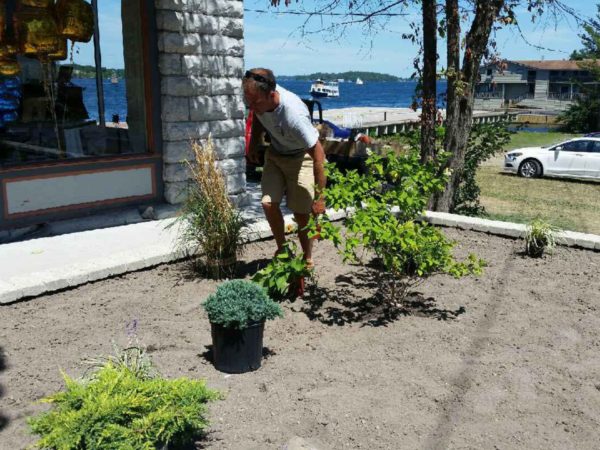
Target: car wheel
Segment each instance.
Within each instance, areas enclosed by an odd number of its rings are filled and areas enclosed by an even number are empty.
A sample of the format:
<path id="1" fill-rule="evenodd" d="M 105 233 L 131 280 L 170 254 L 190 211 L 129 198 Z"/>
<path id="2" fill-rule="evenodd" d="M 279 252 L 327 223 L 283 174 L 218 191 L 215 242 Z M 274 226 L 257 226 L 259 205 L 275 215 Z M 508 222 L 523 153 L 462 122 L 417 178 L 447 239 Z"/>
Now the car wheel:
<path id="1" fill-rule="evenodd" d="M 528 159 L 521 163 L 518 172 L 520 176 L 527 178 L 535 178 L 541 176 L 542 170 L 541 164 L 537 161 L 532 159 Z"/>

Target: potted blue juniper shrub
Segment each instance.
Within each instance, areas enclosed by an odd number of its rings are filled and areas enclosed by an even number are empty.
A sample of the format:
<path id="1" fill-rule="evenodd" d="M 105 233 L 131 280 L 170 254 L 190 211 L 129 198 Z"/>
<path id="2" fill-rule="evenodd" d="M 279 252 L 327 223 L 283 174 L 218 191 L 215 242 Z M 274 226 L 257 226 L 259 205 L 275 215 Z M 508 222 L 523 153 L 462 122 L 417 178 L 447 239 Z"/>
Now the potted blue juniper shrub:
<path id="1" fill-rule="evenodd" d="M 269 297 L 265 289 L 253 282 L 244 280 L 229 280 L 219 285 L 215 293 L 209 296 L 203 304 L 211 324 L 211 331 L 213 346 L 212 352 L 214 365 L 217 370 L 228 373 L 242 373 L 256 370 L 261 367 L 263 337 L 265 321 L 274 319 L 283 315 L 282 308 Z"/>

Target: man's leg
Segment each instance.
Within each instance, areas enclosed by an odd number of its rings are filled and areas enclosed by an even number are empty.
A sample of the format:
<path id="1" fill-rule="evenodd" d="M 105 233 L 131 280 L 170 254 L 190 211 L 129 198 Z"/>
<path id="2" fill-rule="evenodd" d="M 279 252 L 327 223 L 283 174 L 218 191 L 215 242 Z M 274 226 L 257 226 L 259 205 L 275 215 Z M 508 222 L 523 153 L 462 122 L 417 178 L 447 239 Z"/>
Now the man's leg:
<path id="1" fill-rule="evenodd" d="M 304 214 L 294 213 L 295 219 L 298 225 L 298 235 L 299 239 L 304 255 L 304 259 L 312 263 L 312 240 L 308 236 L 308 230 L 305 229 L 309 221 L 310 214 Z"/>
<path id="2" fill-rule="evenodd" d="M 285 242 L 284 221 L 280 206 L 285 189 L 285 180 L 282 171 L 272 159 L 269 151 L 265 156 L 265 164 L 263 170 L 261 186 L 262 186 L 262 198 L 261 202 L 265 215 L 275 239 L 277 246 L 277 251 L 280 252 Z"/>
<path id="3" fill-rule="evenodd" d="M 267 202 L 263 202 L 262 205 L 265 215 L 269 224 L 277 245 L 277 251 L 281 250 L 285 242 L 284 219 L 280 207 L 280 203 Z"/>

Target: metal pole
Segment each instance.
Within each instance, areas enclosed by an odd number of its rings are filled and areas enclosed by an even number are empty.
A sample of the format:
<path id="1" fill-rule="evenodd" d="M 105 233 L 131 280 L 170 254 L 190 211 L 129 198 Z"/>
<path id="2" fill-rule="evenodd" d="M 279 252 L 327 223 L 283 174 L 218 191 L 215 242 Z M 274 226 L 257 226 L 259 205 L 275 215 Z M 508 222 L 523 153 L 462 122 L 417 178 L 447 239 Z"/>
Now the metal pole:
<path id="1" fill-rule="evenodd" d="M 98 104 L 99 123 L 101 127 L 105 127 L 105 116 L 104 93 L 103 89 L 102 66 L 101 61 L 100 38 L 98 14 L 98 4 L 97 0 L 92 0 L 91 3 L 93 9 L 94 23 L 94 55 L 96 70 L 96 81 Z"/>

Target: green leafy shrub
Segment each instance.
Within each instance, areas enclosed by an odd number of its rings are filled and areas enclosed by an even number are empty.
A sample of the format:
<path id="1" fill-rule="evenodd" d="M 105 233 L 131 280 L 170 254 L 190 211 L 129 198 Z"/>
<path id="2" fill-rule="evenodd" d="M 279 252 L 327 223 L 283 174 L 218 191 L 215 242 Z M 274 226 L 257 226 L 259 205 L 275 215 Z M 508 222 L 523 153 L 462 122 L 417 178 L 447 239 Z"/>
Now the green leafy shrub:
<path id="1" fill-rule="evenodd" d="M 111 360 L 96 368 L 92 375 L 80 380 L 73 379 L 63 373 L 66 389 L 42 400 L 52 405 L 52 409 L 28 420 L 31 430 L 41 437 L 34 445 L 38 448 L 64 450 L 154 450 L 165 444 L 185 444 L 203 433 L 207 426 L 206 403 L 220 398 L 220 394 L 207 388 L 204 381 L 184 378 L 169 380 L 151 374 L 146 365 L 144 370 L 134 369 L 122 357 L 117 357 L 118 362 Z M 145 358 L 138 348 L 136 358 L 139 362 Z M 131 350 L 127 353 L 131 356 L 136 352 Z"/>
<path id="2" fill-rule="evenodd" d="M 194 163 L 186 162 L 192 178 L 187 190 L 187 196 L 184 202 L 178 219 L 179 231 L 178 240 L 180 248 L 187 252 L 191 251 L 191 255 L 202 255 L 204 259 L 204 265 L 213 278 L 229 277 L 233 275 L 236 259 L 242 248 L 242 230 L 245 224 L 240 212 L 232 203 L 228 196 L 226 181 L 217 163 L 212 140 L 210 136 L 204 145 L 197 142 L 192 143 L 192 148 L 195 158 Z"/>
<path id="3" fill-rule="evenodd" d="M 274 319 L 283 315 L 281 307 L 270 298 L 265 289 L 253 282 L 242 280 L 232 280 L 221 283 L 214 294 L 210 295 L 203 305 L 208 314 L 209 321 L 214 324 L 218 324 L 226 328 L 244 329 L 251 323 Z"/>
<path id="4" fill-rule="evenodd" d="M 486 212 L 479 199 L 481 191 L 476 178 L 477 171 L 482 162 L 503 151 L 504 147 L 509 143 L 511 134 L 505 122 L 487 124 L 477 124 L 473 126 L 468 140 L 464 165 L 460 179 L 460 183 L 454 194 L 454 206 L 453 213 L 471 216 L 484 216 Z M 398 138 L 412 148 L 418 148 L 420 144 L 420 130 L 413 130 L 408 132 L 400 134 Z M 436 128 L 436 149 L 438 153 L 443 152 L 443 147 L 445 136 L 445 127 L 441 126 Z"/>
<path id="5" fill-rule="evenodd" d="M 474 125 L 469 136 L 465 158 L 465 162 L 461 177 L 460 183 L 454 194 L 454 208 L 453 213 L 471 216 L 482 216 L 486 214 L 485 208 L 481 204 L 479 199 L 481 191 L 476 178 L 477 171 L 481 164 L 483 162 L 502 151 L 505 146 L 510 142 L 510 134 L 505 123 L 482 124 Z"/>
<path id="6" fill-rule="evenodd" d="M 600 108 L 600 90 L 596 87 L 589 88 L 582 85 L 581 90 L 585 95 L 576 97 L 574 102 L 571 103 L 567 109 L 558 116 L 558 121 L 560 125 L 560 130 L 572 133 L 585 133 L 598 131 Z"/>
<path id="7" fill-rule="evenodd" d="M 540 219 L 534 219 L 527 227 L 525 237 L 525 248 L 526 254 L 532 257 L 542 257 L 545 251 L 552 251 L 556 245 L 557 241 L 557 233 L 561 230 L 556 227 Z"/>
<path id="8" fill-rule="evenodd" d="M 294 256 L 297 252 L 297 248 L 293 242 L 286 242 L 282 251 L 276 255 L 268 265 L 253 276 L 252 280 L 267 290 L 268 294 L 273 298 L 279 300 L 284 299 L 292 295 L 291 287 L 299 278 L 312 276 L 312 270 L 307 268 L 306 261 L 300 256 Z"/>
<path id="9" fill-rule="evenodd" d="M 348 210 L 343 227 L 338 227 L 326 219 L 319 223 L 321 236 L 332 241 L 341 252 L 345 261 L 360 261 L 359 252 L 364 249 L 370 250 L 381 260 L 383 271 L 387 278 L 391 302 L 402 299 L 410 287 L 434 274 L 444 273 L 457 277 L 480 273 L 485 263 L 471 254 L 465 262 L 455 261 L 451 252 L 453 245 L 440 230 L 426 223 L 419 222 L 419 217 L 423 212 L 431 195 L 442 190 L 445 183 L 445 176 L 439 176 L 446 155 L 442 154 L 438 160 L 421 164 L 417 150 L 404 155 L 389 154 L 385 157 L 374 155 L 367 160 L 367 173 L 363 176 L 352 170 L 344 174 L 334 167 L 328 165 L 328 178 L 333 183 L 325 190 L 326 202 L 331 208 Z M 317 221 L 310 220 L 311 236 L 316 232 Z"/>

